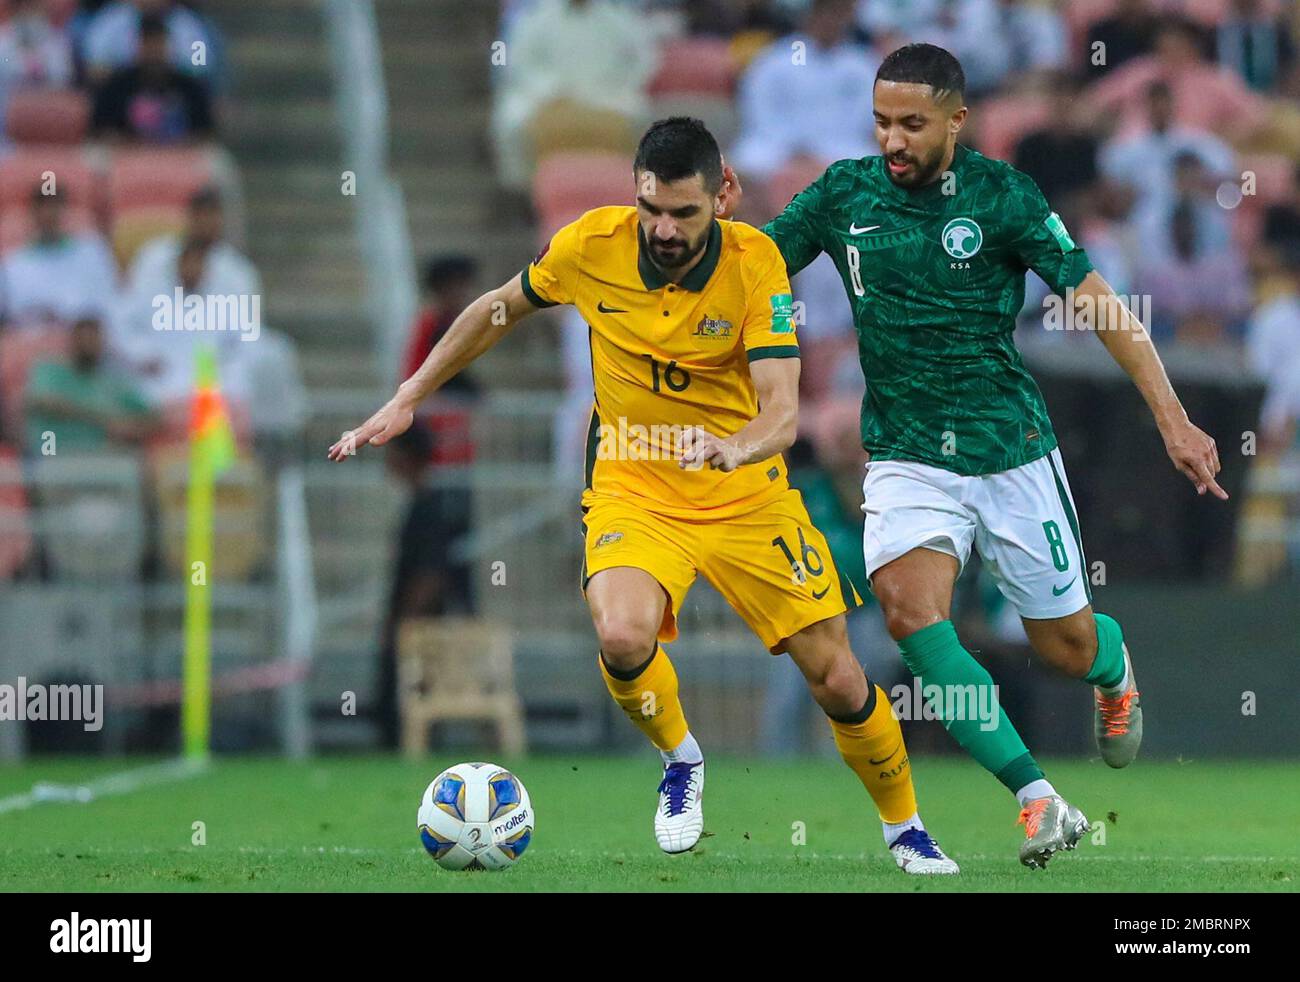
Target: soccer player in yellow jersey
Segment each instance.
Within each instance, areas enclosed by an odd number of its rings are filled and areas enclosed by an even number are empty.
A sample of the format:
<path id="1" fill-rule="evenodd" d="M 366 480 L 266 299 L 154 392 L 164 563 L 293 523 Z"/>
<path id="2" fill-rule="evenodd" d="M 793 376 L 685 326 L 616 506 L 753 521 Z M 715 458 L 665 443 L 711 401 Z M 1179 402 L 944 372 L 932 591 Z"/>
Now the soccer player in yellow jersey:
<path id="1" fill-rule="evenodd" d="M 711 582 L 772 652 L 792 657 L 828 718 L 840 753 L 874 799 L 892 855 L 908 873 L 957 873 L 957 865 L 941 851 L 920 822 L 903 735 L 883 691 L 868 680 L 848 646 L 844 614 L 860 598 L 836 570 L 827 545 L 789 483 L 782 453 L 796 438 L 799 352 L 785 262 L 772 240 L 748 225 L 716 220 L 723 180 L 721 156 L 714 138 L 698 120 L 676 118 L 658 122 L 643 136 L 634 165 L 636 206 L 597 208 L 561 230 L 523 272 L 462 312 L 420 368 L 376 414 L 329 449 L 330 459 L 343 460 L 361 444 L 381 445 L 410 427 L 416 405 L 496 343 L 523 317 L 543 307 L 572 303 L 589 323 L 595 390 L 586 488 L 582 500 L 587 538 L 582 583 L 600 645 L 599 667 L 611 696 L 661 753 L 665 766 L 654 830 L 661 849 L 672 854 L 692 849 L 702 834 L 703 753 L 687 725 L 673 666 L 662 645 L 677 638 L 676 615 L 697 573 Z"/>

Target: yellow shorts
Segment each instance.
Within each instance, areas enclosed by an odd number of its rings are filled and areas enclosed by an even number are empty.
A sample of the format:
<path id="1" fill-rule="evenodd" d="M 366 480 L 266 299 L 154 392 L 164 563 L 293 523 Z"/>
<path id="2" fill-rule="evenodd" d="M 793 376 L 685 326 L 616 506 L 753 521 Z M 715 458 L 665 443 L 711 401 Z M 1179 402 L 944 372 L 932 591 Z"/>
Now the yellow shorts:
<path id="1" fill-rule="evenodd" d="M 813 624 L 840 614 L 862 602 L 849 580 L 838 572 L 825 539 L 811 521 L 798 491 L 791 488 L 770 504 L 743 516 L 704 522 L 662 516 L 619 498 L 592 497 L 584 519 L 586 534 L 582 587 L 599 571 L 616 567 L 634 567 L 652 575 L 670 599 L 657 638 L 664 643 L 677 639 L 676 616 L 698 572 L 717 589 L 774 655 L 784 652 L 786 639 Z"/>

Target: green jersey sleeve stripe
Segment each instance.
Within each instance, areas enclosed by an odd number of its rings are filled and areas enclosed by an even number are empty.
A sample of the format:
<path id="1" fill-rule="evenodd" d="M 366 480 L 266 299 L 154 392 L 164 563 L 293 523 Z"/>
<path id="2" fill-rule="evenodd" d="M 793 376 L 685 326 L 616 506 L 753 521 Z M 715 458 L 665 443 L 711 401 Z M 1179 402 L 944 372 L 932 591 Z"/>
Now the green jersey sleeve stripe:
<path id="1" fill-rule="evenodd" d="M 522 272 L 521 277 L 521 281 L 523 292 L 530 303 L 539 308 L 546 308 L 556 306 L 557 303 L 543 299 L 535 290 L 531 284 L 529 276 L 529 271 L 527 267 Z"/>
<path id="2" fill-rule="evenodd" d="M 747 349 L 747 358 L 749 362 L 770 358 L 799 358 L 801 349 L 796 345 L 783 345 L 781 346 L 771 346 Z"/>

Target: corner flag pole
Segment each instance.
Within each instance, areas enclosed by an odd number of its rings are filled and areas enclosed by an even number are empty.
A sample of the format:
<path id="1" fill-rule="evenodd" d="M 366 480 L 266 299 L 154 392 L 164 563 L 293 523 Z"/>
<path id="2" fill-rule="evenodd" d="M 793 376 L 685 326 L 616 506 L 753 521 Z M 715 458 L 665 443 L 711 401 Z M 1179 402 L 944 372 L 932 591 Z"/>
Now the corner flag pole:
<path id="1" fill-rule="evenodd" d="M 186 558 L 187 587 L 184 617 L 184 644 L 182 674 L 182 737 L 184 757 L 190 760 L 206 760 L 210 747 L 211 667 L 211 570 L 213 535 L 213 504 L 215 479 L 234 459 L 234 443 L 226 410 L 218 388 L 215 356 L 211 348 L 200 347 L 196 359 L 195 389 L 191 406 L 188 486 L 187 493 Z"/>

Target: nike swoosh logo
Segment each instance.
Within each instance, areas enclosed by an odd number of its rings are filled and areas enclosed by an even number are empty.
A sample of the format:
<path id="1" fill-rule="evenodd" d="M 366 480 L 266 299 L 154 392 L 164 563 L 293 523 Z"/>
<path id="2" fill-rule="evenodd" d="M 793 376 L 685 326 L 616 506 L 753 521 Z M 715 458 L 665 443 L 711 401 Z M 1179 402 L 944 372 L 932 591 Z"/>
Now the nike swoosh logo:
<path id="1" fill-rule="evenodd" d="M 874 225 L 861 228 L 857 227 L 854 223 L 850 225 L 849 234 L 854 235 L 860 235 L 883 227 L 879 225 Z"/>
<path id="2" fill-rule="evenodd" d="M 814 591 L 812 595 L 814 600 L 819 600 L 827 594 L 829 590 L 829 585 L 825 588 L 819 592 Z"/>
<path id="3" fill-rule="evenodd" d="M 877 760 L 869 758 L 871 765 L 882 765 L 892 758 L 902 746 L 902 742 L 888 755 L 884 758 Z"/>
<path id="4" fill-rule="evenodd" d="M 1063 587 L 1058 588 L 1053 585 L 1052 592 L 1054 597 L 1058 597 L 1064 594 L 1070 587 L 1077 578 L 1077 576 L 1073 578 Z"/>
<path id="5" fill-rule="evenodd" d="M 598 311 L 604 313 L 625 313 L 629 311 L 619 308 L 607 307 L 602 299 L 598 304 Z"/>

